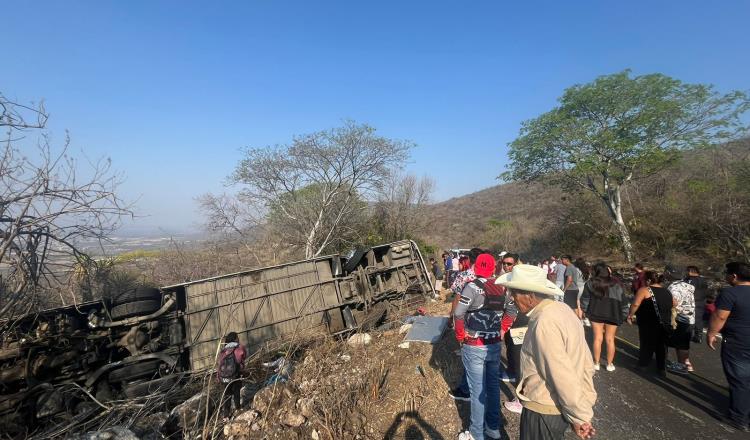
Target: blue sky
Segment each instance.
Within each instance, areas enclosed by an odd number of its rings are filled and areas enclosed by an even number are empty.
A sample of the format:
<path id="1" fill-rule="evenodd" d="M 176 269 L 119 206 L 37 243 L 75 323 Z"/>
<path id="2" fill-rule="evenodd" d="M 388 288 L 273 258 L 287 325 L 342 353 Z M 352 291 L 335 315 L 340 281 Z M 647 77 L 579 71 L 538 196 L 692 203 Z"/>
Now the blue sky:
<path id="1" fill-rule="evenodd" d="M 750 88 L 747 24 L 750 17 L 750 1 L 658 1 L 603 2 L 401 1 L 304 1 L 189 2 L 185 1 L 18 1 L 3 3 L 4 50 L 0 63 L 0 92 L 24 102 L 44 99 L 52 116 L 49 126 L 55 140 L 61 142 L 65 128 L 71 131 L 74 152 L 84 152 L 89 158 L 110 157 L 115 168 L 127 177 L 120 194 L 137 202 L 138 226 L 175 231 L 189 229 L 201 221 L 193 198 L 202 193 L 224 191 L 223 182 L 241 157 L 241 148 L 288 142 L 292 136 L 332 127 L 349 118 L 375 126 L 383 136 L 412 140 L 418 144 L 406 169 L 414 174 L 431 176 L 437 180 L 437 201 L 495 185 L 506 161 L 506 145 L 517 136 L 520 122 L 550 109 L 566 87 L 630 67 L 636 74 L 661 72 L 688 82 L 713 83 L 721 91 Z"/>

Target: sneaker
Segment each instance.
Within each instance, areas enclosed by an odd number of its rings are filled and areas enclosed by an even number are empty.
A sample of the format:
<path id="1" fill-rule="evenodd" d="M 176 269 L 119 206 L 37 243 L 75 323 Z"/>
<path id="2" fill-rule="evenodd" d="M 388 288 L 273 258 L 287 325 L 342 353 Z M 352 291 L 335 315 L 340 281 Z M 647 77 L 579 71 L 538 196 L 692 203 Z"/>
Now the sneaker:
<path id="1" fill-rule="evenodd" d="M 588 318 L 584 318 L 583 321 L 584 326 L 589 327 L 591 327 L 591 324 L 589 319 Z"/>
<path id="2" fill-rule="evenodd" d="M 459 388 L 455 388 L 457 389 L 450 390 L 449 395 L 451 397 L 455 400 L 468 401 L 470 401 L 470 394 L 465 392 Z"/>
<path id="3" fill-rule="evenodd" d="M 500 429 L 492 429 L 485 427 L 484 432 L 485 438 L 494 439 L 492 440 L 497 440 L 501 439 L 501 434 L 499 430 Z"/>
<path id="4" fill-rule="evenodd" d="M 599 363 L 595 363 L 594 366 L 594 370 L 596 371 L 600 371 L 600 365 Z"/>
<path id="5" fill-rule="evenodd" d="M 504 382 L 516 382 L 516 377 L 514 376 L 508 375 L 507 371 L 503 371 L 501 375 L 501 380 Z"/>
<path id="6" fill-rule="evenodd" d="M 509 411 L 514 413 L 519 414 L 522 412 L 523 407 L 519 400 L 517 399 L 516 399 L 512 401 L 507 401 L 504 403 L 504 407 Z"/>
<path id="7" fill-rule="evenodd" d="M 606 366 L 606 370 L 609 372 L 611 372 L 615 371 L 615 366 L 613 364 L 609 364 Z"/>
<path id="8" fill-rule="evenodd" d="M 687 366 L 681 363 L 673 362 L 671 363 L 670 363 L 666 366 L 667 370 L 673 373 L 678 374 L 687 374 L 688 372 Z"/>
<path id="9" fill-rule="evenodd" d="M 460 433 L 459 432 L 458 440 L 475 440 L 469 431 L 465 431 Z"/>
<path id="10" fill-rule="evenodd" d="M 694 368 L 692 364 L 688 361 L 683 364 L 686 366 L 686 370 L 689 372 L 694 372 Z"/>

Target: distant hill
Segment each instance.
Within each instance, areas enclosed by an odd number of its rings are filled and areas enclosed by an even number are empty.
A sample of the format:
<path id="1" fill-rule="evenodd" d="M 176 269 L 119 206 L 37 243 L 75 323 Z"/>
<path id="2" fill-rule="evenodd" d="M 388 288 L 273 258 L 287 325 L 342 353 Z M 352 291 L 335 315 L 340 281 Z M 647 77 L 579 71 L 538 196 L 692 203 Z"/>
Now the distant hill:
<path id="1" fill-rule="evenodd" d="M 536 241 L 541 247 L 549 232 L 554 232 L 553 218 L 552 213 L 559 209 L 563 194 L 559 188 L 537 184 L 507 183 L 484 189 L 480 191 L 432 205 L 425 210 L 428 217 L 429 230 L 424 233 L 425 240 L 444 249 L 455 247 L 487 247 L 499 249 L 511 249 L 528 253 L 534 241 L 532 236 L 537 235 Z M 545 254 L 546 249 L 534 249 L 534 253 Z"/>

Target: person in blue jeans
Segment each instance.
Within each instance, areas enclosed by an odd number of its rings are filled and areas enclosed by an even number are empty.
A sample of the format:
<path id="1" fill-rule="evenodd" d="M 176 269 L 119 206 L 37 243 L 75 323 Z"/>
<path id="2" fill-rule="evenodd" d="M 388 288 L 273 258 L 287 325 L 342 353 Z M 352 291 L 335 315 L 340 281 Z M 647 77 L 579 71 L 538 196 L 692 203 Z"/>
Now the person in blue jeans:
<path id="1" fill-rule="evenodd" d="M 716 309 L 711 318 L 707 335 L 707 345 L 714 350 L 719 332 L 723 334 L 723 339 L 721 355 L 722 365 L 729 385 L 730 403 L 728 411 L 728 422 L 735 428 L 743 432 L 750 432 L 750 265 L 742 262 L 731 262 L 726 265 L 726 280 L 732 286 L 722 290 L 715 303 Z"/>
<path id="2" fill-rule="evenodd" d="M 501 438 L 500 401 L 500 356 L 501 348 L 500 327 L 505 298 L 503 289 L 496 285 L 493 277 L 495 269 L 495 261 L 491 254 L 482 254 L 477 257 L 474 267 L 475 279 L 467 283 L 462 289 L 458 303 L 454 311 L 454 329 L 457 340 L 462 344 L 461 353 L 470 396 L 471 408 L 471 420 L 469 430 L 459 434 L 459 440 L 470 440 L 497 439 Z"/>

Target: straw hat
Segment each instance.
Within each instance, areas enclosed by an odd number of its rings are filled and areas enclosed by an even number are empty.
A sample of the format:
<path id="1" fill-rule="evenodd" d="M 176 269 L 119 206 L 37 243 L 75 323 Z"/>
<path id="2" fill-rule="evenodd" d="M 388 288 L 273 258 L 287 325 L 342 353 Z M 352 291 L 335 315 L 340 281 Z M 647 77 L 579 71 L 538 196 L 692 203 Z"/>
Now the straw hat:
<path id="1" fill-rule="evenodd" d="M 533 292 L 550 296 L 562 296 L 564 292 L 552 282 L 547 279 L 547 272 L 543 269 L 533 265 L 523 264 L 519 264 L 514 266 L 511 272 L 504 274 L 497 278 L 496 284 L 504 286 L 510 289 L 515 289 Z"/>

